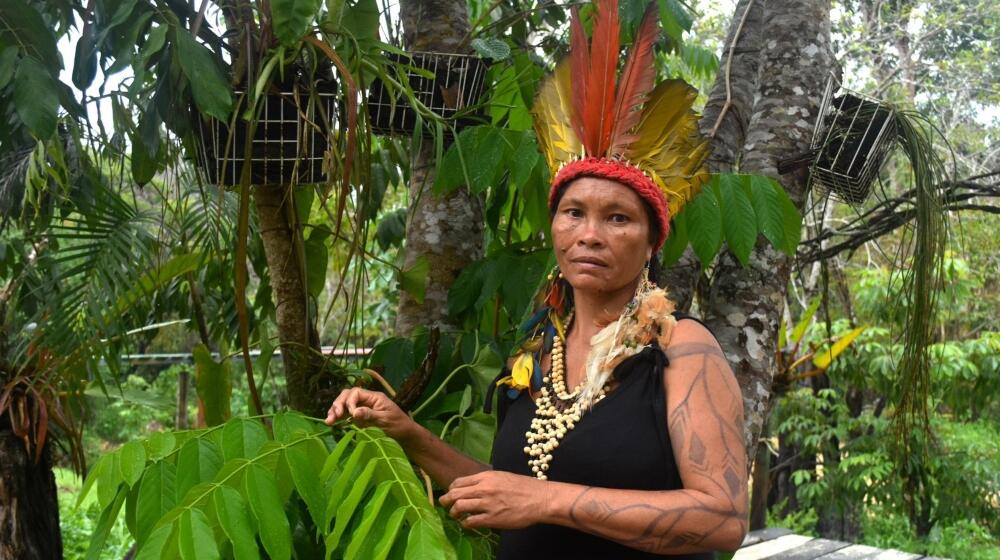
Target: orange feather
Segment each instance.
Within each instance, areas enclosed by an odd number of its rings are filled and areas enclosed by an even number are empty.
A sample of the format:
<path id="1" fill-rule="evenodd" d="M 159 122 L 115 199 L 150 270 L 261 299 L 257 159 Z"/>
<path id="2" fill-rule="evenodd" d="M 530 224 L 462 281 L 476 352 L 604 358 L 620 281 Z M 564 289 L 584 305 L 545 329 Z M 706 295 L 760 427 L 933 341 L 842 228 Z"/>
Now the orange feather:
<path id="1" fill-rule="evenodd" d="M 578 9 L 574 6 L 571 12 L 570 37 L 570 71 L 572 78 L 572 99 L 573 111 L 570 119 L 579 140 L 584 141 L 584 118 L 587 99 L 587 77 L 590 73 L 590 60 L 589 47 Z"/>
<path id="2" fill-rule="evenodd" d="M 589 155 L 598 156 L 605 156 L 609 145 L 614 116 L 615 85 L 619 52 L 619 22 L 617 0 L 599 0 L 590 50 L 590 69 L 583 117 L 584 145 Z"/>
<path id="3" fill-rule="evenodd" d="M 653 47 L 657 37 L 657 28 L 658 16 L 656 2 L 650 2 L 638 29 L 633 45 L 619 81 L 615 103 L 614 127 L 610 138 L 609 156 L 623 155 L 628 147 L 637 137 L 631 132 L 640 120 L 642 106 L 653 87 L 656 76 L 654 61 Z"/>

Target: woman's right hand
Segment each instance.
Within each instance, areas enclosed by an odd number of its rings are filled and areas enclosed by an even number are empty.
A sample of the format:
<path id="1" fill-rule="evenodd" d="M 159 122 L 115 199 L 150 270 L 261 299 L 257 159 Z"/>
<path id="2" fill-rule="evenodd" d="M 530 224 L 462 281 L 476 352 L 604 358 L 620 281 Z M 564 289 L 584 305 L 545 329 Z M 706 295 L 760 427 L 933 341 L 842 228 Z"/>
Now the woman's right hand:
<path id="1" fill-rule="evenodd" d="M 385 393 L 372 391 L 355 387 L 344 391 L 334 400 L 329 409 L 325 423 L 329 425 L 346 417 L 352 418 L 355 424 L 361 427 L 376 427 L 382 429 L 388 436 L 398 440 L 407 436 L 410 430 L 415 424 L 411 417 L 404 413 Z"/>

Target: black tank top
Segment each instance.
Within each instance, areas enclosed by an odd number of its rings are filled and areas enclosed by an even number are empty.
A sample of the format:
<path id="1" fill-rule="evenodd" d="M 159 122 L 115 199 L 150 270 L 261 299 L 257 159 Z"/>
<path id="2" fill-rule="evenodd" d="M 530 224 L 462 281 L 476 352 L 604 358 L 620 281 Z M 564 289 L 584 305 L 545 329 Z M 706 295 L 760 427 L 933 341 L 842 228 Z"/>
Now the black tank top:
<path id="1" fill-rule="evenodd" d="M 619 364 L 613 374 L 620 384 L 582 417 L 573 430 L 568 432 L 553 455 L 548 474 L 549 480 L 606 488 L 648 490 L 670 490 L 683 488 L 674 457 L 667 428 L 663 376 L 668 359 L 658 347 L 650 347 Z M 637 550 L 591 534 L 562 526 L 538 524 L 522 529 L 501 531 L 497 560 L 546 559 L 600 559 L 615 560 L 665 558 L 663 556 Z M 526 390 L 512 401 L 502 392 L 498 409 L 500 424 L 493 447 L 493 469 L 534 477 L 522 448 L 526 447 L 526 435 L 535 412 L 535 404 Z M 713 553 L 668 556 L 674 559 L 705 560 L 715 558 Z"/>

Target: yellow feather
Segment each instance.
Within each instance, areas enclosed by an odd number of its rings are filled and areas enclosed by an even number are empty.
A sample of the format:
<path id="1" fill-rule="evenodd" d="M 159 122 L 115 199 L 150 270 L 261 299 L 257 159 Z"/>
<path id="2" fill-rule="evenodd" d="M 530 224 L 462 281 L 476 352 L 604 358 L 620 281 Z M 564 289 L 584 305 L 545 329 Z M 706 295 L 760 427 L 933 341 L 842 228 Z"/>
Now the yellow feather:
<path id="1" fill-rule="evenodd" d="M 654 178 L 667 197 L 672 215 L 676 215 L 684 205 L 691 200 L 708 178 L 708 173 L 702 164 L 709 153 L 709 144 L 698 135 L 697 114 L 690 108 L 697 95 L 696 90 L 681 80 L 668 80 L 659 84 L 651 93 L 644 107 L 641 119 L 635 130 L 637 138 L 625 155 L 628 160 Z"/>
<path id="2" fill-rule="evenodd" d="M 545 156 L 550 169 L 553 174 L 564 164 L 576 158 L 581 152 L 582 143 L 571 126 L 572 118 L 571 84 L 570 66 L 567 60 L 557 65 L 553 76 L 543 83 L 533 107 L 535 129 L 541 151 Z"/>

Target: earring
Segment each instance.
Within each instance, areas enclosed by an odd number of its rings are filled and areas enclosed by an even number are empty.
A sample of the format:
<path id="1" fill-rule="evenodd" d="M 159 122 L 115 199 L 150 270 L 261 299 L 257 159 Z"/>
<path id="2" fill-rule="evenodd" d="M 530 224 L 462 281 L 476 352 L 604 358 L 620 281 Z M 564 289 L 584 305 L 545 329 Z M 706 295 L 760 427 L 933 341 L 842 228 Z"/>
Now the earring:
<path id="1" fill-rule="evenodd" d="M 547 278 L 549 284 L 545 299 L 546 304 L 560 315 L 563 315 L 565 311 L 565 300 L 563 287 L 561 281 L 563 276 L 557 264 L 550 272 Z"/>
<path id="2" fill-rule="evenodd" d="M 655 285 L 651 282 L 649 278 L 650 270 L 650 261 L 647 261 L 645 264 L 641 273 L 638 290 L 636 290 L 640 293 L 644 293 L 649 291 L 655 288 Z"/>

